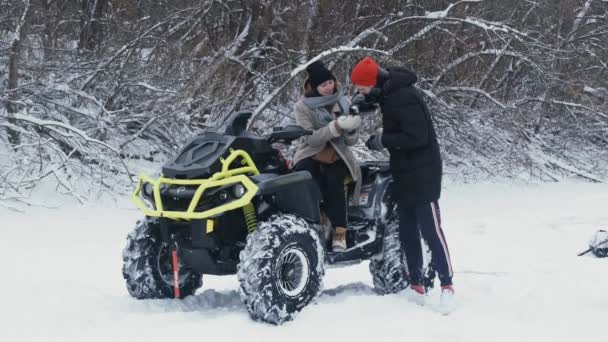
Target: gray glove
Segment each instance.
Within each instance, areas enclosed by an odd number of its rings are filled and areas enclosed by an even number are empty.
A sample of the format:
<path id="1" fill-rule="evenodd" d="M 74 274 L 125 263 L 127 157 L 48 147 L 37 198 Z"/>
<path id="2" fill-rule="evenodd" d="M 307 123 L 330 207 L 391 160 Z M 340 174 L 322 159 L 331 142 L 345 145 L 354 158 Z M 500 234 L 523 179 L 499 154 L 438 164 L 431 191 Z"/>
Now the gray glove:
<path id="1" fill-rule="evenodd" d="M 368 101 L 365 95 L 358 94 L 352 98 L 352 104 L 349 110 L 351 114 L 363 114 L 372 113 L 376 111 L 379 107 L 378 103 Z"/>

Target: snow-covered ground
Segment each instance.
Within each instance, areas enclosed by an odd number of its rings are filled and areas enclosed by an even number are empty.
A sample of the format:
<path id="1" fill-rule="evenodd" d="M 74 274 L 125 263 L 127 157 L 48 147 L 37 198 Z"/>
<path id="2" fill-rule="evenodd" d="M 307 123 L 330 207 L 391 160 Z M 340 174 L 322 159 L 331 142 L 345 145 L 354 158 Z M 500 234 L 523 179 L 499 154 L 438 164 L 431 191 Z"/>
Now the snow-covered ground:
<path id="1" fill-rule="evenodd" d="M 182 341 L 186 340 L 215 341 L 388 341 L 545 341 L 604 340 L 608 334 L 605 324 L 608 317 L 608 260 L 577 256 L 597 229 L 608 227 L 608 185 L 582 183 L 510 185 L 503 184 L 447 185 L 441 203 L 445 231 L 454 263 L 458 308 L 449 316 L 441 316 L 430 309 L 407 303 L 401 294 L 379 297 L 373 292 L 367 263 L 349 267 L 328 269 L 322 296 L 292 321 L 278 327 L 251 321 L 238 296 L 236 277 L 205 277 L 203 287 L 196 295 L 181 301 L 171 300 L 138 301 L 128 296 L 121 274 L 121 253 L 126 235 L 140 215 L 127 201 L 119 205 L 100 207 L 65 206 L 56 210 L 33 208 L 25 214 L 0 210 L 0 258 L 3 270 L 0 285 L 0 341 Z M 429 298 L 433 304 L 439 300 L 436 290 Z"/>

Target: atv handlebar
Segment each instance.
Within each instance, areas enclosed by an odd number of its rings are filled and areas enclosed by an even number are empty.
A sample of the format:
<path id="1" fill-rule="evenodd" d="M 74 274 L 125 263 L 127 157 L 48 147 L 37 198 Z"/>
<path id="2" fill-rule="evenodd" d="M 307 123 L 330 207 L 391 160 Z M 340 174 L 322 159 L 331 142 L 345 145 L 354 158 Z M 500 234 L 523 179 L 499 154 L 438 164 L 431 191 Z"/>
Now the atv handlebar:
<path id="1" fill-rule="evenodd" d="M 289 144 L 293 141 L 307 135 L 312 135 L 312 131 L 305 130 L 301 127 L 296 125 L 290 125 L 285 127 L 274 127 L 272 132 L 267 138 L 269 143 L 281 142 L 284 143 Z"/>

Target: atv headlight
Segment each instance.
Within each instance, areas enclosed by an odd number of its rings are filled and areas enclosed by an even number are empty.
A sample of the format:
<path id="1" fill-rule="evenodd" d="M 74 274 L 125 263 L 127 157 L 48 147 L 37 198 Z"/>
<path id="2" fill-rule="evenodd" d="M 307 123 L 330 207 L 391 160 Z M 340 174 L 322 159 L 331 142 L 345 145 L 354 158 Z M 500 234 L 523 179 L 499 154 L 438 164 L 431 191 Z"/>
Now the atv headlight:
<path id="1" fill-rule="evenodd" d="M 238 184 L 233 187 L 233 193 L 236 198 L 241 198 L 246 192 L 246 191 L 245 187 L 241 184 Z"/>
<path id="2" fill-rule="evenodd" d="M 222 191 L 218 194 L 218 198 L 222 201 L 226 201 L 227 200 L 229 196 L 227 192 L 226 191 Z"/>
<path id="3" fill-rule="evenodd" d="M 155 204 L 153 198 L 153 187 L 150 183 L 146 183 L 144 184 L 143 184 L 142 188 L 139 194 L 140 199 L 142 200 L 147 207 L 151 209 L 156 210 Z"/>
<path id="4" fill-rule="evenodd" d="M 241 184 L 229 184 L 210 190 L 206 195 L 214 199 L 220 203 L 223 204 L 230 201 L 243 197 L 247 191 L 245 187 Z"/>
<path id="5" fill-rule="evenodd" d="M 152 198 L 153 196 L 153 188 L 152 184 L 148 183 L 145 183 L 142 188 L 142 192 L 144 197 Z"/>

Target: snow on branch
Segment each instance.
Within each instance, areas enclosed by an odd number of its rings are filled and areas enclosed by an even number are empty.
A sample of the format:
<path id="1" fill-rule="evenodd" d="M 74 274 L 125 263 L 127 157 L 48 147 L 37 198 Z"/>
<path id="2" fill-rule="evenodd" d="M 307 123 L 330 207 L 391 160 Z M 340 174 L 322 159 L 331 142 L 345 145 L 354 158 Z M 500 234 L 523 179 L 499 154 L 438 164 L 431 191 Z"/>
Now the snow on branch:
<path id="1" fill-rule="evenodd" d="M 246 24 L 242 31 L 239 34 L 231 43 L 227 48 L 225 51 L 224 56 L 228 57 L 230 56 L 234 56 L 239 47 L 242 45 L 246 38 L 249 34 L 250 30 L 250 26 L 252 18 L 253 17 L 249 16 Z"/>
<path id="2" fill-rule="evenodd" d="M 128 144 L 137 138 L 145 131 L 155 122 L 161 119 L 174 114 L 173 112 L 168 112 L 168 113 L 150 118 L 137 132 L 133 134 L 128 138 L 120 144 L 119 148 L 122 149 Z"/>
<path id="3" fill-rule="evenodd" d="M 80 88 L 82 92 L 97 76 L 101 72 L 105 70 L 119 57 L 126 51 L 132 48 L 144 38 L 153 32 L 158 28 L 167 23 L 180 14 L 187 10 L 181 10 L 177 11 L 164 20 L 157 23 L 126 44 L 125 44 L 108 60 L 92 72 Z M 74 82 L 74 79 L 70 80 Z"/>
<path id="4" fill-rule="evenodd" d="M 117 154 L 120 152 L 109 145 L 96 139 L 90 137 L 83 131 L 77 128 L 67 124 L 57 121 L 38 119 L 34 117 L 27 115 L 20 114 L 16 114 L 12 117 L 19 121 L 22 121 L 40 126 L 52 130 L 57 133 L 63 136 L 68 137 L 75 137 L 70 133 L 74 133 L 84 141 L 100 145 L 108 149 Z M 62 128 L 69 133 L 59 131 L 55 127 Z"/>
<path id="5" fill-rule="evenodd" d="M 551 100 L 550 103 L 561 105 L 568 107 L 576 108 L 585 110 L 595 114 L 605 119 L 608 119 L 608 115 L 604 113 L 595 110 L 589 107 L 579 104 L 570 102 L 555 100 Z"/>
<path id="6" fill-rule="evenodd" d="M 171 90 L 160 89 L 149 84 L 144 82 L 138 82 L 133 84 L 128 84 L 126 85 L 137 86 L 142 87 L 152 91 L 157 92 L 164 93 L 177 94 L 177 91 Z"/>
<path id="7" fill-rule="evenodd" d="M 366 38 L 374 34 L 379 34 L 379 31 L 386 27 L 387 26 L 386 21 L 386 19 L 384 19 L 379 22 L 373 26 L 361 32 L 354 38 L 348 43 L 343 46 L 346 47 L 352 47 L 359 46 L 357 45 Z"/>
<path id="8" fill-rule="evenodd" d="M 407 20 L 423 19 L 432 20 L 438 20 L 438 21 L 424 28 L 416 34 L 408 39 L 405 43 L 398 45 L 389 51 L 389 54 L 391 54 L 407 45 L 412 41 L 427 33 L 442 22 L 438 19 L 453 19 L 451 18 L 447 18 L 449 11 L 454 7 L 462 3 L 480 3 L 485 0 L 463 0 L 449 5 L 445 10 L 436 12 L 427 12 L 425 16 L 413 16 L 401 18 L 391 21 L 389 15 L 372 26 L 366 29 L 361 32 L 347 44 L 344 45 L 347 47 L 352 47 L 356 46 L 368 37 L 375 34 L 382 35 L 381 31 L 386 28 Z"/>
<path id="9" fill-rule="evenodd" d="M 28 115 L 20 114 L 14 114 L 13 119 L 46 128 L 47 129 L 66 138 L 79 138 L 83 140 L 87 143 L 90 143 L 101 146 L 113 152 L 121 162 L 130 180 L 132 178 L 129 170 L 123 162 L 117 149 L 101 141 L 90 137 L 83 131 L 75 127 L 65 123 L 57 121 L 39 119 Z"/>
<path id="10" fill-rule="evenodd" d="M 458 58 L 449 64 L 438 74 L 433 82 L 432 87 L 433 88 L 443 79 L 448 72 L 457 66 L 469 60 L 470 59 L 484 55 L 509 56 L 522 60 L 526 62 L 536 69 L 540 71 L 541 69 L 535 62 L 531 60 L 527 57 L 522 54 L 503 50 L 493 49 L 487 49 L 480 51 L 474 52 L 470 52 Z"/>
<path id="11" fill-rule="evenodd" d="M 566 45 L 571 42 L 572 42 L 575 34 L 579 29 L 589 10 L 593 1 L 594 0 L 587 0 L 583 6 L 583 8 L 578 12 L 574 21 L 573 26 L 570 32 L 562 45 L 562 46 Z"/>
<path id="12" fill-rule="evenodd" d="M 54 105 L 58 107 L 63 108 L 69 111 L 87 118 L 95 120 L 94 116 L 90 113 L 84 110 L 67 105 L 47 98 L 46 97 L 36 93 L 31 94 L 41 100 L 47 103 Z"/>
<path id="13" fill-rule="evenodd" d="M 592 113 L 604 119 L 608 120 L 608 114 L 595 110 L 587 106 L 581 104 L 563 101 L 557 100 L 548 100 L 543 97 L 538 97 L 534 98 L 525 98 L 518 101 L 511 106 L 517 107 L 522 104 L 529 102 L 538 102 L 564 106 L 566 107 L 575 108 L 587 111 L 587 112 Z"/>
<path id="14" fill-rule="evenodd" d="M 21 17 L 20 18 L 15 29 L 13 40 L 10 44 L 12 52 L 10 53 L 14 53 L 15 48 L 14 47 L 20 43 L 22 38 L 22 34 L 26 19 L 27 16 L 30 10 L 30 1 L 28 0 L 23 0 L 25 7 Z"/>
<path id="15" fill-rule="evenodd" d="M 525 38 L 534 40 L 526 33 L 520 31 L 502 23 L 496 22 L 487 21 L 482 19 L 468 17 L 463 19 L 457 18 L 447 18 L 447 19 L 461 22 L 469 24 L 477 27 L 487 31 L 499 32 L 508 33 L 521 38 Z"/>
<path id="16" fill-rule="evenodd" d="M 435 19 L 445 18 L 447 17 L 450 10 L 457 5 L 463 3 L 479 3 L 485 1 L 483 0 L 463 0 L 449 5 L 447 8 L 442 11 L 431 12 L 427 12 L 426 15 L 427 18 Z"/>
<path id="17" fill-rule="evenodd" d="M 405 21 L 420 20 L 426 20 L 437 21 L 445 23 L 463 23 L 483 29 L 484 31 L 488 31 L 496 33 L 500 32 L 509 34 L 520 39 L 526 39 L 539 42 L 534 38 L 530 37 L 527 33 L 518 30 L 502 23 L 489 21 L 478 18 L 473 18 L 469 17 L 465 18 L 449 17 L 438 17 L 426 15 L 424 16 L 411 16 L 399 18 L 385 25 L 385 27 L 393 26 L 401 23 Z"/>
<path id="18" fill-rule="evenodd" d="M 437 27 L 438 27 L 443 23 L 440 21 L 436 21 L 426 26 L 415 34 L 408 38 L 406 41 L 396 44 L 389 52 L 391 55 L 396 53 L 398 51 L 406 47 L 412 42 L 422 37 Z"/>
<path id="19" fill-rule="evenodd" d="M 503 109 L 507 109 L 505 108 L 509 107 L 502 103 L 487 92 L 481 89 L 472 87 L 441 87 L 437 93 L 437 95 L 439 95 L 445 92 L 471 92 L 479 94 L 485 97 L 492 102 L 498 106 Z"/>
<path id="20" fill-rule="evenodd" d="M 585 170 L 569 165 L 565 162 L 547 154 L 539 147 L 545 144 L 539 141 L 535 138 L 532 140 L 536 140 L 537 144 L 533 147 L 531 149 L 529 156 L 543 172 L 555 180 L 559 180 L 559 177 L 548 170 L 546 166 L 551 166 L 554 168 L 560 169 L 598 183 L 604 183 L 603 179 Z"/>

